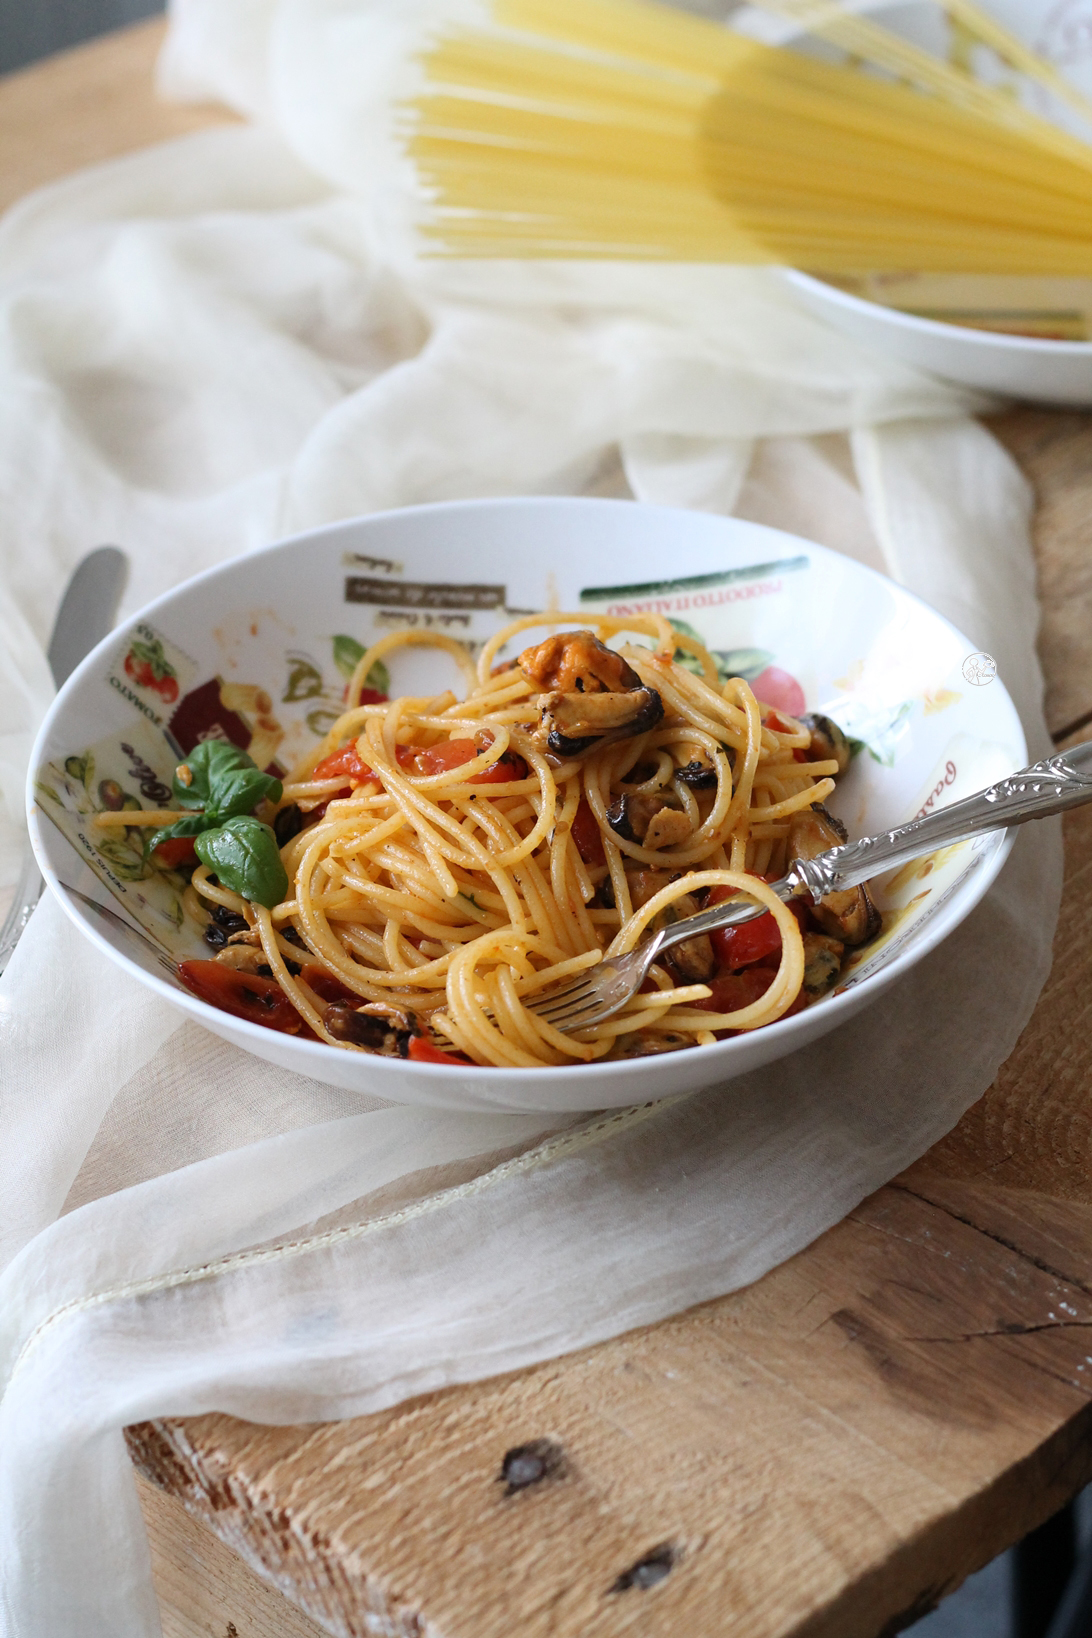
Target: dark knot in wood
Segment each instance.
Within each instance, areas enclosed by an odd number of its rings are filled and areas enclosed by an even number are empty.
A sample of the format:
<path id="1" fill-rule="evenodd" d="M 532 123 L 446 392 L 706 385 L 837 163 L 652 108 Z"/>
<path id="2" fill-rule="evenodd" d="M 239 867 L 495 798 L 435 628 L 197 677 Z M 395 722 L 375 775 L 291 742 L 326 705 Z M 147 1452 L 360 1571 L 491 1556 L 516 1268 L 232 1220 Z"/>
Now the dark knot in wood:
<path id="1" fill-rule="evenodd" d="M 632 1587 L 646 1590 L 666 1578 L 680 1557 L 679 1551 L 669 1543 L 662 1543 L 649 1551 L 619 1576 L 610 1589 L 612 1593 L 620 1593 Z"/>
<path id="2" fill-rule="evenodd" d="M 547 1478 L 560 1476 L 564 1465 L 564 1453 L 561 1446 L 548 1439 L 538 1439 L 510 1449 L 505 1454 L 498 1479 L 506 1485 L 506 1494 L 510 1495 L 536 1484 Z"/>

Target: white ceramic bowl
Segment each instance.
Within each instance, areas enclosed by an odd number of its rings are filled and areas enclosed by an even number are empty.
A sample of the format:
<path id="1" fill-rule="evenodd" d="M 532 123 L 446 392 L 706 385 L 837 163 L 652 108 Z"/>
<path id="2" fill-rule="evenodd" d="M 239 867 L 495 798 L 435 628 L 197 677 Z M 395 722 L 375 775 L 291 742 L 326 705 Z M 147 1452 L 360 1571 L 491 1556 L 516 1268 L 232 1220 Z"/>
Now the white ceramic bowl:
<path id="1" fill-rule="evenodd" d="M 859 297 L 798 270 L 786 270 L 785 276 L 808 308 L 858 341 L 893 354 L 908 363 L 956 383 L 1018 399 L 1045 403 L 1092 406 L 1092 342 L 1042 339 L 987 331 L 920 317 Z"/>
<path id="2" fill-rule="evenodd" d="M 942 861 L 913 868 L 879 892 L 886 930 L 831 995 L 792 1019 L 712 1046 L 644 1059 L 551 1069 L 458 1069 L 364 1056 L 267 1030 L 211 1008 L 173 978 L 177 959 L 209 953 L 181 903 L 178 879 L 146 869 L 120 834 L 108 843 L 88 815 L 123 792 L 145 808 L 167 803 L 172 768 L 199 738 L 224 733 L 245 745 L 260 764 L 290 765 L 338 713 L 353 648 L 398 625 L 432 622 L 457 635 L 483 639 L 519 609 L 654 606 L 693 626 L 730 669 L 756 680 L 760 694 L 790 710 L 821 708 L 864 744 L 832 802 L 854 835 L 873 832 L 979 788 L 1027 761 L 1019 719 L 1001 681 L 972 686 L 962 672 L 973 645 L 936 613 L 883 577 L 803 539 L 739 520 L 620 502 L 582 499 L 516 499 L 423 506 L 338 524 L 235 560 L 164 596 L 100 644 L 62 688 L 42 728 L 32 760 L 27 811 L 42 873 L 78 927 L 110 960 L 221 1036 L 275 1064 L 343 1087 L 438 1107 L 567 1110 L 621 1106 L 721 1081 L 804 1047 L 867 1005 L 959 923 L 984 894 L 1008 851 L 1002 835 L 950 851 Z M 435 650 L 409 649 L 392 657 L 392 691 L 424 692 L 453 682 L 451 662 Z"/>

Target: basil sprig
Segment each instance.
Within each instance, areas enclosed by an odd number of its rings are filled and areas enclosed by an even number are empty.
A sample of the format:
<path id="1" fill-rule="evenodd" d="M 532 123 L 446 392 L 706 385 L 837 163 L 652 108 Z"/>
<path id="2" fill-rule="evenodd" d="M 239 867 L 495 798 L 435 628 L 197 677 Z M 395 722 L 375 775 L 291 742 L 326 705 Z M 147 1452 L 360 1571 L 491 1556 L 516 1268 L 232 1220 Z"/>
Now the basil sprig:
<path id="1" fill-rule="evenodd" d="M 194 847 L 199 859 L 215 874 L 222 885 L 250 900 L 271 909 L 287 896 L 288 880 L 272 828 L 253 817 L 237 815 L 219 827 L 202 831 L 195 839 Z"/>
<path id="2" fill-rule="evenodd" d="M 250 813 L 260 800 L 267 798 L 274 802 L 280 799 L 283 787 L 280 780 L 260 770 L 246 752 L 224 740 L 216 739 L 199 743 L 189 755 L 183 765 L 190 772 L 190 784 L 183 784 L 176 773 L 172 783 L 172 793 L 178 807 L 202 809 L 212 823 L 220 823 L 230 818 Z"/>
<path id="3" fill-rule="evenodd" d="M 197 744 L 182 766 L 189 771 L 189 783 L 182 782 L 176 771 L 171 790 L 178 807 L 196 810 L 187 817 L 152 833 L 146 843 L 149 855 L 161 843 L 177 837 L 192 838 L 198 858 L 215 874 L 224 886 L 270 909 L 286 896 L 288 882 L 273 829 L 250 815 L 260 800 L 279 801 L 283 791 L 281 780 L 260 770 L 246 752 L 219 738 Z"/>

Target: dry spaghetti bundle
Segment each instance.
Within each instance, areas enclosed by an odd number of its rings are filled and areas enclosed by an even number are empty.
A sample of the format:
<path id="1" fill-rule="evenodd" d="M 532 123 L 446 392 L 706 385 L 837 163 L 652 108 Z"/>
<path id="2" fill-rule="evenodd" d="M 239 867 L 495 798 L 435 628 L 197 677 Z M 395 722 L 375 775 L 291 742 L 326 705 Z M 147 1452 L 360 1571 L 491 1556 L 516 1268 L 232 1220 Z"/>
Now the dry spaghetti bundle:
<path id="1" fill-rule="evenodd" d="M 386 636 L 363 656 L 351 689 L 352 700 L 377 659 L 402 642 L 427 642 L 449 649 L 468 674 L 467 697 L 403 698 L 350 706 L 323 743 L 286 781 L 278 807 L 302 812 L 303 827 L 282 849 L 290 890 L 272 910 L 239 899 L 202 868 L 192 876 L 196 895 L 244 916 L 252 931 L 219 959 L 257 957 L 305 1026 L 331 1044 L 375 1046 L 389 1025 L 393 1037 L 409 1018 L 418 1056 L 440 1046 L 482 1065 L 533 1068 L 712 1042 L 721 1031 L 756 1028 L 783 1015 L 799 998 L 806 965 L 800 919 L 767 886 L 762 874 L 784 870 L 789 827 L 831 793 L 840 764 L 806 725 L 760 706 L 744 680 L 720 678 L 713 656 L 658 615 L 582 616 L 590 630 L 556 633 L 520 655 L 519 664 L 493 665 L 499 650 L 516 632 L 582 618 L 557 614 L 521 618 L 487 642 L 475 669 L 465 648 L 444 636 L 411 633 Z M 574 1035 L 560 1033 L 532 1011 L 536 996 L 612 953 L 630 950 L 659 920 L 692 913 L 709 897 L 741 892 L 769 911 L 771 958 L 751 988 L 711 984 L 712 963 L 689 982 L 684 955 L 653 968 L 654 985 L 611 1020 Z M 654 645 L 607 646 L 605 639 L 627 630 L 650 636 Z"/>
<path id="2" fill-rule="evenodd" d="M 421 57 L 427 87 L 407 109 L 406 140 L 429 201 L 424 233 L 443 252 L 472 256 L 605 257 L 792 264 L 835 276 L 906 268 L 932 272 L 1083 274 L 1092 271 L 1092 147 L 1026 108 L 1010 89 L 990 86 L 828 0 L 762 0 L 762 4 L 839 51 L 839 61 L 767 45 L 650 0 L 492 0 L 489 26 L 453 26 L 429 42 Z M 958 22 L 1010 66 L 1086 116 L 1083 102 L 1053 71 L 966 0 L 946 0 Z"/>

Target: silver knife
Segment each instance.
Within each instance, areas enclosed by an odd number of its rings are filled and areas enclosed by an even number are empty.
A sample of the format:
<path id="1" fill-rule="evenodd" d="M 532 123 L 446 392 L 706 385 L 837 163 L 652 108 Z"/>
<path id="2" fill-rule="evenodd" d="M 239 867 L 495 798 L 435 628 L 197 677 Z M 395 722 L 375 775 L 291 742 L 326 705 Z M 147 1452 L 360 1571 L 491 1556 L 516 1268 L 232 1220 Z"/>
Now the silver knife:
<path id="1" fill-rule="evenodd" d="M 84 557 L 71 576 L 57 612 L 47 654 L 55 686 L 59 689 L 72 672 L 114 625 L 128 575 L 128 557 L 115 546 L 101 546 Z M 28 841 L 11 905 L 0 931 L 0 974 L 4 971 L 43 891 L 44 884 Z"/>

